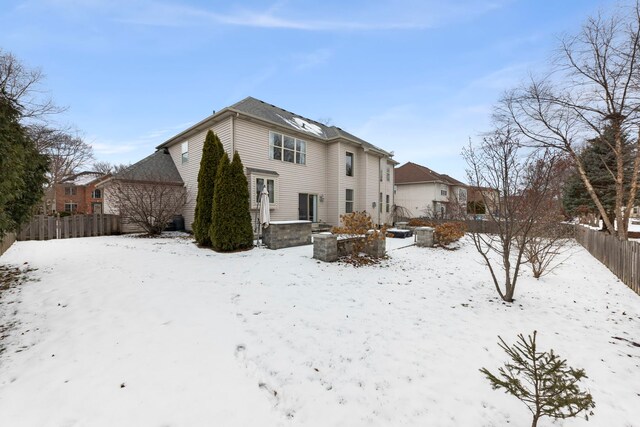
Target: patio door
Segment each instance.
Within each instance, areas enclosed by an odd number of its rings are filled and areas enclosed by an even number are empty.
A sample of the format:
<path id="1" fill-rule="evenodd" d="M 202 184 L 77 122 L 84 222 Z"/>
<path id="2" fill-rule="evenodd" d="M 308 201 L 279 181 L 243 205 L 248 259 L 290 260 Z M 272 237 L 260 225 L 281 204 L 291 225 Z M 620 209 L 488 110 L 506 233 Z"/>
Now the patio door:
<path id="1" fill-rule="evenodd" d="M 318 196 L 315 194 L 299 193 L 299 220 L 308 220 L 312 222 L 318 222 L 317 210 L 318 208 Z"/>

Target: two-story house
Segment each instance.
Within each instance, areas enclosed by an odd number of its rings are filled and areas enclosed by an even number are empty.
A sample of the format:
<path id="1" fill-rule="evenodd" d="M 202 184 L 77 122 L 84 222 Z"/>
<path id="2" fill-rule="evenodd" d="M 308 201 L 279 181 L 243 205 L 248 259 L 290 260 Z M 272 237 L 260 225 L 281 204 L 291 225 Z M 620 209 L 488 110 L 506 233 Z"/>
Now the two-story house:
<path id="1" fill-rule="evenodd" d="M 54 184 L 47 197 L 47 203 L 50 212 L 62 212 L 84 214 L 103 213 L 103 201 L 102 190 L 95 186 L 107 177 L 103 173 L 91 171 L 84 171 L 65 178 L 61 182 Z"/>
<path id="2" fill-rule="evenodd" d="M 243 162 L 251 196 L 250 208 L 256 212 L 259 193 L 265 184 L 269 192 L 272 221 L 303 220 L 339 226 L 341 214 L 357 211 L 367 211 L 375 223 L 382 224 L 387 222 L 393 205 L 394 167 L 397 163 L 392 159 L 392 154 L 365 141 L 335 126 L 328 126 L 251 97 L 218 111 L 159 145 L 156 149 L 168 152 L 187 191 L 187 205 L 183 213 L 186 228 L 190 230 L 193 222 L 197 197 L 197 180 L 205 137 L 210 129 L 216 134 L 230 157 L 237 151 Z"/>
<path id="3" fill-rule="evenodd" d="M 395 169 L 395 200 L 397 205 L 403 208 L 413 217 L 458 218 L 465 218 L 467 211 L 467 185 L 445 174 L 440 174 L 424 166 L 409 162 Z"/>

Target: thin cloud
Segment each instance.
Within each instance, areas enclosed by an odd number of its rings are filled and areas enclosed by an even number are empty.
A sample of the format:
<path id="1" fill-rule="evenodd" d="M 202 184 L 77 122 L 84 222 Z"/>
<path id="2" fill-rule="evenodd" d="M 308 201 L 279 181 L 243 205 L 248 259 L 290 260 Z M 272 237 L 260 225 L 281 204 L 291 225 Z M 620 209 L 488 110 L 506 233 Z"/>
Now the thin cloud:
<path id="1" fill-rule="evenodd" d="M 400 30 L 421 30 L 460 21 L 504 7 L 510 0 L 483 1 L 475 0 L 461 0 L 456 2 L 426 1 L 421 0 L 389 1 L 372 4 L 368 2 L 356 3 L 349 3 L 341 13 L 342 19 L 328 18 L 336 14 L 332 8 L 317 8 L 315 4 L 301 5 L 297 4 L 291 5 L 286 2 L 276 2 L 264 10 L 248 8 L 222 11 L 176 3 L 170 1 L 160 2 L 145 0 L 91 0 L 87 1 L 73 0 L 32 0 L 27 3 L 31 6 L 42 4 L 54 9 L 61 9 L 77 17 L 89 12 L 93 14 L 110 15 L 113 21 L 127 24 L 170 27 L 187 27 L 208 25 L 212 24 L 271 29 L 284 29 L 306 31 L 377 31 Z"/>
<path id="2" fill-rule="evenodd" d="M 302 54 L 294 55 L 294 59 L 297 63 L 296 70 L 300 71 L 318 66 L 326 63 L 333 56 L 333 52 L 329 49 L 323 48 L 310 52 Z"/>

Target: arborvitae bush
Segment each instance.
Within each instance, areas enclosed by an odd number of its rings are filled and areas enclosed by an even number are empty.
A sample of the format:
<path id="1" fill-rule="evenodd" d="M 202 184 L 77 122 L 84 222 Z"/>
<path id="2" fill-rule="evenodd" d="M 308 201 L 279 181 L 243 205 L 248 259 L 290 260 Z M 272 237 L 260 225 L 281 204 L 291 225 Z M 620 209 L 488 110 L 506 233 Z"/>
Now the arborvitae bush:
<path id="1" fill-rule="evenodd" d="M 532 335 L 525 339 L 522 334 L 517 335 L 519 340 L 512 346 L 507 345 L 500 336 L 498 345 L 507 353 L 511 360 L 498 369 L 498 375 L 494 375 L 485 368 L 480 370 L 491 383 L 493 389 L 503 389 L 525 403 L 533 416 L 532 427 L 536 427 L 540 417 L 547 416 L 556 419 L 574 417 L 584 412 L 586 419 L 593 414 L 592 409 L 596 406 L 590 393 L 582 391 L 577 385 L 580 380 L 587 377 L 584 370 L 567 367 L 566 360 L 562 359 L 551 350 L 547 352 L 538 352 L 536 346 L 536 330 Z"/>
<path id="2" fill-rule="evenodd" d="M 215 184 L 212 214 L 212 223 L 210 229 L 210 236 L 213 248 L 218 251 L 232 251 L 250 248 L 253 244 L 253 233 L 251 223 L 251 217 L 249 209 L 249 195 L 248 182 L 244 173 L 244 168 L 237 151 L 230 164 L 226 152 L 222 156 L 219 166 Z"/>
<path id="3" fill-rule="evenodd" d="M 466 225 L 461 222 L 449 222 L 447 223 L 440 224 L 435 227 L 434 236 L 438 244 L 445 247 L 459 240 L 464 236 L 466 229 Z"/>
<path id="4" fill-rule="evenodd" d="M 210 231 L 212 220 L 212 215 L 215 184 L 218 166 L 221 158 L 224 153 L 223 147 L 218 137 L 209 129 L 205 139 L 198 177 L 198 190 L 193 227 L 194 236 L 198 244 L 205 246 L 211 246 Z"/>

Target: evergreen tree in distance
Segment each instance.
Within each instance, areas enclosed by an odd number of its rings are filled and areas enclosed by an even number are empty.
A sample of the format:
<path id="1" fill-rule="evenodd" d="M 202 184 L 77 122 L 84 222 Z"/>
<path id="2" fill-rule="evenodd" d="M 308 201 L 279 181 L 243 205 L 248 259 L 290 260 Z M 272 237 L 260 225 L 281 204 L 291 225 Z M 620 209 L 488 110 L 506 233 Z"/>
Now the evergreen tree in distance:
<path id="1" fill-rule="evenodd" d="M 617 167 L 615 154 L 612 149 L 614 138 L 612 127 L 606 127 L 603 132 L 603 137 L 596 138 L 589 140 L 579 155 L 584 166 L 586 174 L 596 194 L 604 207 L 611 222 L 615 220 L 615 212 L 616 184 L 614 175 Z M 569 215 L 574 216 L 589 213 L 597 214 L 598 210 L 593 200 L 589 194 L 577 170 L 575 170 L 568 178 L 563 190 L 563 207 Z M 625 192 L 628 192 L 632 177 L 633 161 L 635 151 L 624 133 L 622 137 L 625 142 L 623 146 L 624 150 Z"/>
<path id="2" fill-rule="evenodd" d="M 217 135 L 209 129 L 205 139 L 198 177 L 198 193 L 196 202 L 195 215 L 193 226 L 194 236 L 198 245 L 209 247 L 211 246 L 210 231 L 212 220 L 212 214 L 215 184 L 218 167 L 221 158 L 224 153 L 224 149 Z"/>

